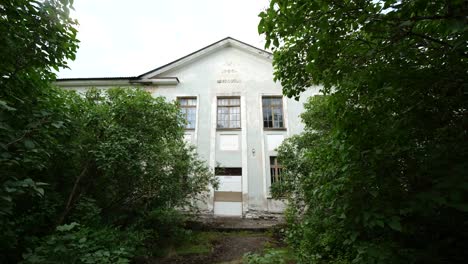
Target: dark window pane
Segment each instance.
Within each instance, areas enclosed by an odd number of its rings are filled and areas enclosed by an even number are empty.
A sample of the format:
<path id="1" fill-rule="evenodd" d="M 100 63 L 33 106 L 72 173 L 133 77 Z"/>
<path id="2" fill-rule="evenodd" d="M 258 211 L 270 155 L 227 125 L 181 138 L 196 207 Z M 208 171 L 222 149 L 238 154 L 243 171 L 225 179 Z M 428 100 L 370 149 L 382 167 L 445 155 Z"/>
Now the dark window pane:
<path id="1" fill-rule="evenodd" d="M 284 124 L 283 121 L 283 117 L 282 98 L 278 97 L 263 97 L 262 100 L 263 113 L 264 127 L 269 128 L 282 128 Z"/>
<path id="2" fill-rule="evenodd" d="M 216 168 L 215 169 L 215 175 L 232 176 L 241 176 L 242 174 L 242 168 L 234 168 L 222 167 L 218 167 Z"/>

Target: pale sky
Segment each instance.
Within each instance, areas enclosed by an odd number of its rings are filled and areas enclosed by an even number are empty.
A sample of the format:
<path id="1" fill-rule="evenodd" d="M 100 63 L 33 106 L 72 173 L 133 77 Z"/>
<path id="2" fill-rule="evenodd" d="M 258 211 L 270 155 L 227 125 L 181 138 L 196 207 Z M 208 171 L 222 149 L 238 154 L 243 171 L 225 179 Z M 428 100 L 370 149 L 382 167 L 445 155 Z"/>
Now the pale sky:
<path id="1" fill-rule="evenodd" d="M 70 15 L 79 21 L 78 31 L 79 47 L 75 60 L 69 63 L 70 69 L 63 69 L 58 74 L 58 78 L 136 76 L 177 59 L 210 44 L 229 36 L 257 47 L 264 48 L 264 38 L 258 35 L 257 27 L 259 20 L 258 14 L 268 6 L 269 0 L 114 0 L 74 0 L 75 11 Z"/>

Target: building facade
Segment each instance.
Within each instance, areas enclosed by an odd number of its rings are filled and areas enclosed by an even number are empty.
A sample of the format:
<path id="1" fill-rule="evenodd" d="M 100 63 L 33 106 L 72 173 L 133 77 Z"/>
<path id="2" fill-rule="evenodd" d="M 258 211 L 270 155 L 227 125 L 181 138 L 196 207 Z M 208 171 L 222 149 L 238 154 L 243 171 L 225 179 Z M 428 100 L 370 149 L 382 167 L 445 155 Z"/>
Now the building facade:
<path id="1" fill-rule="evenodd" d="M 216 190 L 212 190 L 209 200 L 201 206 L 206 212 L 221 216 L 255 217 L 261 215 L 280 213 L 284 210 L 284 201 L 271 199 L 270 184 L 281 180 L 281 164 L 277 159 L 276 147 L 286 138 L 302 131 L 304 126 L 299 116 L 303 111 L 303 103 L 310 96 L 318 93 L 318 87 L 313 87 L 303 94 L 299 102 L 282 96 L 282 86 L 273 80 L 272 54 L 232 38 L 225 38 L 175 61 L 136 77 L 58 79 L 57 84 L 65 89 L 72 89 L 82 92 L 91 87 L 102 89 L 114 87 L 128 87 L 141 86 L 155 96 L 162 96 L 171 101 L 178 100 L 182 111 L 188 120 L 184 139 L 190 144 L 195 145 L 198 153 L 213 168 L 220 181 L 220 187 Z"/>

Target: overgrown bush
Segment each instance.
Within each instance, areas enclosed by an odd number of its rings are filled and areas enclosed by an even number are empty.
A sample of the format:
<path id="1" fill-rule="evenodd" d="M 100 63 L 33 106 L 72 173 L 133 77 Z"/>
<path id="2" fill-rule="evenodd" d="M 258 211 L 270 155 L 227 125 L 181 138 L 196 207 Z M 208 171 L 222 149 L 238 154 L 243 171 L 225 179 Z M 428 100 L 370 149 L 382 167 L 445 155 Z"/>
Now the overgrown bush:
<path id="1" fill-rule="evenodd" d="M 286 141 L 280 148 L 278 157 L 285 167 L 285 192 L 290 198 L 288 239 L 303 263 L 465 263 L 467 258 L 465 247 L 468 240 L 468 161 L 468 99 L 467 6 L 465 1 L 369 1 L 296 1 L 272 0 L 269 8 L 262 12 L 259 28 L 274 51 L 275 78 L 282 83 L 284 95 L 298 98 L 301 92 L 315 85 L 321 85 L 324 96 L 310 99 L 302 118 L 307 126 L 305 132 Z"/>
<path id="2" fill-rule="evenodd" d="M 141 248 L 146 237 L 146 233 L 129 230 L 122 231 L 115 228 L 107 227 L 94 228 L 90 227 L 82 226 L 75 222 L 66 225 L 58 226 L 55 232 L 39 240 L 39 245 L 30 252 L 23 254 L 24 259 L 23 263 L 81 263 L 92 264 L 107 263 L 111 264 L 116 263 L 129 263 L 133 257 Z"/>
<path id="3" fill-rule="evenodd" d="M 3 256 L 14 259 L 15 255 L 27 248 L 33 248 L 37 240 L 56 226 L 72 221 L 76 221 L 96 231 L 102 226 L 120 226 L 123 230 L 139 226 L 140 230 L 153 229 L 151 233 L 152 244 L 162 243 L 163 238 L 169 239 L 178 236 L 181 231 L 183 218 L 175 212 L 175 208 L 190 208 L 194 200 L 203 198 L 210 184 L 216 184 L 215 179 L 205 163 L 199 160 L 194 150 L 183 142 L 183 119 L 176 104 L 166 102 L 164 98 L 154 98 L 147 92 L 136 89 L 120 89 L 116 88 L 106 91 L 90 90 L 84 98 L 61 91 L 54 91 L 62 97 L 63 102 L 60 108 L 68 117 L 61 127 L 64 138 L 55 140 L 55 147 L 49 153 L 49 160 L 43 164 L 43 169 L 34 171 L 36 180 L 6 181 L 4 187 L 6 193 L 18 193 L 15 206 L 5 206 L 3 228 L 9 230 L 3 234 L 5 245 L 2 249 L 12 252 Z M 53 254 L 52 248 L 40 246 L 39 253 L 33 255 Z M 103 247 L 118 237 L 114 236 L 102 242 Z M 11 175 L 19 172 L 13 167 L 9 167 Z M 35 190 L 36 196 L 26 195 L 29 190 Z M 63 254 L 71 254 L 73 247 L 68 250 Z M 87 235 L 88 231 L 74 235 Z M 98 236 L 95 242 L 101 243 Z M 61 239 L 60 233 L 55 235 Z"/>
<path id="4" fill-rule="evenodd" d="M 250 253 L 246 253 L 243 257 L 243 263 L 248 264 L 284 264 L 289 263 L 293 260 L 286 249 L 281 249 L 269 248 L 271 249 L 267 249 L 262 253 L 264 254 Z"/>
<path id="5" fill-rule="evenodd" d="M 67 60 L 74 59 L 78 43 L 75 26 L 77 22 L 69 17 L 72 1 L 62 0 L 38 1 L 12 0 L 0 4 L 0 144 L 0 263 L 14 263 L 20 261 L 24 252 L 28 263 L 74 262 L 79 263 L 103 263 L 126 262 L 137 252 L 136 247 L 142 245 L 151 234 L 140 223 L 151 212 L 162 212 L 164 223 L 177 225 L 172 214 L 174 208 L 190 208 L 194 200 L 203 198 L 210 184 L 215 184 L 214 177 L 205 163 L 199 159 L 194 149 L 186 146 L 183 139 L 184 121 L 177 105 L 160 97 L 155 98 L 143 90 L 134 88 L 116 88 L 103 91 L 91 90 L 84 96 L 54 87 L 55 70 L 67 66 Z"/>
<path id="6" fill-rule="evenodd" d="M 145 215 L 141 217 L 141 220 L 139 224 L 142 228 L 151 230 L 153 243 L 160 244 L 166 244 L 175 243 L 179 242 L 185 238 L 185 222 L 187 219 L 187 215 L 180 211 L 173 208 L 165 208 L 167 209 L 158 208 L 145 213 Z"/>

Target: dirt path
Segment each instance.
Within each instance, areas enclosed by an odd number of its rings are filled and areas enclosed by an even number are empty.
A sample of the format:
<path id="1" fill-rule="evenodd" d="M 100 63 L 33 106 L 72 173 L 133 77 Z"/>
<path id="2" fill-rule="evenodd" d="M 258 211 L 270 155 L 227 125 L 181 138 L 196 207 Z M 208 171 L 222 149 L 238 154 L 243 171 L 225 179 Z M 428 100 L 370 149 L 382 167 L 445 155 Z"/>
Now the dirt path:
<path id="1" fill-rule="evenodd" d="M 194 255 L 176 256 L 152 260 L 146 263 L 160 263 L 167 264 L 171 263 L 182 264 L 207 263 L 228 263 L 232 264 L 237 263 L 242 263 L 242 258 L 245 253 L 252 252 L 261 252 L 264 248 L 266 243 L 275 243 L 274 239 L 262 233 L 246 234 L 237 235 L 235 234 L 223 236 L 212 242 L 213 247 L 211 253 L 200 255 Z"/>

